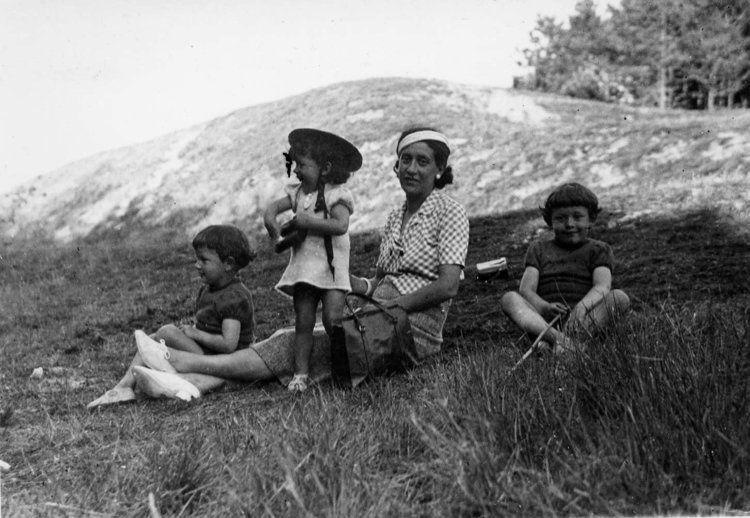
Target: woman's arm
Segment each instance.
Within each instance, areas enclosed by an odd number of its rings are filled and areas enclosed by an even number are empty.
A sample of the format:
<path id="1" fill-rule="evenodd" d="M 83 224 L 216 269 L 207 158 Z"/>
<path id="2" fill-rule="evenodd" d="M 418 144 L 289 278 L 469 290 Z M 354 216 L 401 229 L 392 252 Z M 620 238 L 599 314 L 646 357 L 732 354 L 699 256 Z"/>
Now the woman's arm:
<path id="1" fill-rule="evenodd" d="M 539 270 L 532 266 L 527 266 L 520 282 L 519 288 L 519 292 L 536 310 L 539 314 L 548 319 L 558 315 L 565 315 L 569 310 L 564 304 L 558 302 L 550 303 L 538 295 L 537 292 L 539 277 Z"/>
<path id="2" fill-rule="evenodd" d="M 222 334 L 213 334 L 200 330 L 193 326 L 182 326 L 182 330 L 188 337 L 192 339 L 205 349 L 218 353 L 230 353 L 235 351 L 238 347 L 241 325 L 240 320 L 230 319 L 224 319 L 222 322 Z"/>
<path id="3" fill-rule="evenodd" d="M 275 200 L 268 205 L 264 211 L 263 219 L 265 227 L 269 235 L 273 239 L 277 239 L 280 234 L 280 226 L 276 220 L 277 215 L 286 211 L 292 209 L 292 204 L 290 199 L 287 195 L 286 197 Z"/>
<path id="4" fill-rule="evenodd" d="M 374 277 L 368 278 L 360 277 L 350 274 L 350 283 L 352 287 L 352 292 L 369 296 L 372 296 L 373 292 L 385 275 L 381 268 L 378 268 Z"/>
<path id="5" fill-rule="evenodd" d="M 346 233 L 348 229 L 350 214 L 349 209 L 344 205 L 339 203 L 333 206 L 329 212 L 329 218 L 325 219 L 321 218 L 316 218 L 309 214 L 301 212 L 296 216 L 296 227 L 302 229 L 306 229 L 317 234 L 328 235 L 342 235 Z"/>
<path id="6" fill-rule="evenodd" d="M 580 320 L 598 303 L 603 299 L 605 295 L 611 291 L 612 274 L 610 269 L 605 266 L 600 266 L 595 268 L 592 274 L 593 286 L 581 300 L 576 304 L 571 313 L 571 319 Z"/>
<path id="7" fill-rule="evenodd" d="M 398 305 L 408 312 L 418 311 L 437 306 L 443 302 L 452 298 L 457 294 L 460 280 L 461 266 L 452 264 L 439 265 L 438 279 L 437 279 L 413 292 L 401 296 L 386 303 L 386 305 Z"/>

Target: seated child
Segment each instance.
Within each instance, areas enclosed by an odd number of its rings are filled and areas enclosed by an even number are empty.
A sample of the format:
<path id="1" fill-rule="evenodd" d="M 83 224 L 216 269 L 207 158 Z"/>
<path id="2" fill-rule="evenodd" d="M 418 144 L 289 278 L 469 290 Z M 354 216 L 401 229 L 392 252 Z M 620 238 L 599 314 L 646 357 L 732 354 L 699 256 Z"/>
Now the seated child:
<path id="1" fill-rule="evenodd" d="M 541 210 L 544 220 L 554 232 L 554 240 L 532 243 L 526 254 L 525 267 L 518 291 L 505 293 L 501 300 L 501 307 L 508 317 L 534 339 L 543 333 L 542 347 L 552 347 L 555 353 L 562 353 L 577 347 L 570 336 L 580 332 L 591 332 L 606 325 L 612 317 L 625 311 L 629 306 L 629 298 L 623 291 L 611 288 L 614 257 L 609 244 L 587 237 L 592 225 L 600 211 L 596 195 L 587 188 L 577 183 L 568 183 L 557 188 L 550 194 Z M 558 316 L 563 324 L 559 329 L 548 324 Z"/>
<path id="2" fill-rule="evenodd" d="M 172 324 L 164 325 L 149 337 L 154 340 L 163 342 L 167 347 L 202 354 L 228 353 L 247 347 L 254 342 L 254 308 L 251 293 L 238 277 L 238 271 L 247 266 L 254 256 L 246 237 L 238 228 L 226 225 L 214 225 L 203 229 L 195 237 L 192 242 L 196 258 L 195 266 L 203 283 L 198 293 L 195 308 L 195 325 L 183 325 L 179 327 Z M 88 408 L 134 400 L 136 380 L 133 367 L 145 365 L 140 355 L 136 353 L 126 374 L 113 388 L 86 406 Z M 135 333 L 136 343 L 150 338 L 138 329 Z"/>

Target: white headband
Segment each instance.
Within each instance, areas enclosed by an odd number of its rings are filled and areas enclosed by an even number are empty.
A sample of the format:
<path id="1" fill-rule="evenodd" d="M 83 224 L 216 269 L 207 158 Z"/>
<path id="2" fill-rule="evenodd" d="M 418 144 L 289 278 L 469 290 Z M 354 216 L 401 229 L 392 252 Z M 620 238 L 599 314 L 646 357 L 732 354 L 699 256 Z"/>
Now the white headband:
<path id="1" fill-rule="evenodd" d="M 397 157 L 404 148 L 416 142 L 430 140 L 441 142 L 447 146 L 450 150 L 447 138 L 442 133 L 431 130 L 422 130 L 411 133 L 404 137 L 397 145 Z"/>

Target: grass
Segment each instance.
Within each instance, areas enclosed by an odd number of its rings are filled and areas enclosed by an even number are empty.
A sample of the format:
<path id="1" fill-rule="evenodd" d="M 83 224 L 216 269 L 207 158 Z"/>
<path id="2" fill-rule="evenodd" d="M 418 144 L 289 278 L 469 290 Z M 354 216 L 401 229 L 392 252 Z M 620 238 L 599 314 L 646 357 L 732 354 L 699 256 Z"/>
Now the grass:
<path id="1" fill-rule="evenodd" d="M 148 493 L 153 493 L 163 516 L 424 516 L 728 514 L 750 511 L 750 339 L 750 281 L 746 273 L 750 244 L 716 212 L 699 210 L 669 217 L 616 223 L 617 215 L 599 222 L 594 234 L 612 244 L 617 258 L 616 285 L 627 290 L 634 302 L 628 318 L 590 340 L 587 356 L 563 364 L 534 356 L 512 374 L 508 371 L 529 344 L 498 311 L 499 293 L 517 286 L 526 245 L 541 221 L 531 211 L 473 219 L 469 263 L 506 255 L 511 265 L 511 279 L 477 282 L 468 275 L 454 304 L 445 332 L 446 350 L 431 363 L 402 375 L 372 380 L 355 390 L 341 390 L 325 384 L 302 396 L 291 395 L 279 384 L 232 385 L 190 404 L 156 399 L 88 413 L 84 406 L 120 377 L 134 352 L 131 330 L 189 319 L 197 282 L 188 245 L 164 239 L 132 245 L 112 239 L 61 247 L 16 245 L 2 254 L 0 336 L 0 458 L 12 466 L 2 477 L 2 516 L 146 516 Z M 285 267 L 285 259 L 262 251 L 243 277 L 255 296 L 259 337 L 293 321 L 290 304 L 270 289 Z M 353 238 L 352 270 L 365 274 L 377 255 L 377 236 L 363 233 Z M 29 379 L 32 368 L 45 367 L 43 379 Z"/>

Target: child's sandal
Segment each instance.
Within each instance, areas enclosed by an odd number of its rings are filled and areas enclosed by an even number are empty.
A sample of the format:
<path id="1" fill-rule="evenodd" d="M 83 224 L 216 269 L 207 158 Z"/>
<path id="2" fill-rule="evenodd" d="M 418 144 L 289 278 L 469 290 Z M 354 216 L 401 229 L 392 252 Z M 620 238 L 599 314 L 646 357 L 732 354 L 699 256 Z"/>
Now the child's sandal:
<path id="1" fill-rule="evenodd" d="M 287 387 L 290 392 L 302 392 L 308 389 L 308 374 L 295 374 L 290 382 Z"/>

